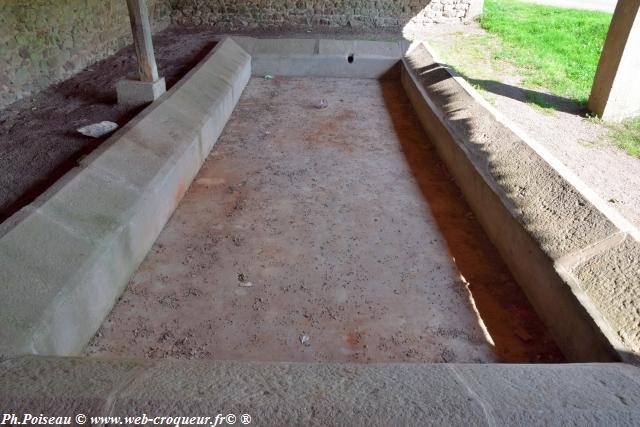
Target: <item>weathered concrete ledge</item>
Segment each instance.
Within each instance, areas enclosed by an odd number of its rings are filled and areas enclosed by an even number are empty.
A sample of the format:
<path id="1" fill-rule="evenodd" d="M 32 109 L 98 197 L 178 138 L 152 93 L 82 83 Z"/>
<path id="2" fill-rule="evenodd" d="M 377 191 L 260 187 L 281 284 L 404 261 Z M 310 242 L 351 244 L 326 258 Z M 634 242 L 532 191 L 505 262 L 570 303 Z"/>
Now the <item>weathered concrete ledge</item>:
<path id="1" fill-rule="evenodd" d="M 426 44 L 419 44 L 411 49 L 403 61 L 402 82 L 427 132 L 479 220 L 567 357 L 576 361 L 603 361 L 622 360 L 637 363 L 640 349 L 640 249 L 638 230 L 613 210 L 571 172 L 540 146 L 511 124 L 462 79 L 441 63 Z"/>
<path id="2" fill-rule="evenodd" d="M 402 426 L 410 425 L 503 426 L 527 425 L 638 425 L 640 421 L 640 368 L 622 364 L 533 365 L 417 364 L 311 364 L 198 361 L 103 360 L 88 358 L 54 358 L 27 356 L 7 360 L 0 364 L 0 405 L 5 413 L 22 414 L 26 413 L 73 417 L 77 414 L 92 416 L 205 416 L 250 414 L 253 425 Z"/>
<path id="3" fill-rule="evenodd" d="M 259 39 L 247 37 L 234 37 L 235 41 L 245 49 L 252 57 L 252 73 L 256 76 L 273 75 L 311 77 L 381 78 L 397 71 L 397 66 L 407 48 L 406 42 L 394 42 L 347 40 L 301 39 Z"/>
<path id="4" fill-rule="evenodd" d="M 3 227 L 0 239 L 0 351 L 4 354 L 30 353 L 56 355 L 70 355 L 81 351 L 108 313 L 169 218 L 216 141 L 250 77 L 251 57 L 231 39 L 221 43 L 175 87 L 116 134 L 52 189 L 31 205 L 22 210 Z"/>

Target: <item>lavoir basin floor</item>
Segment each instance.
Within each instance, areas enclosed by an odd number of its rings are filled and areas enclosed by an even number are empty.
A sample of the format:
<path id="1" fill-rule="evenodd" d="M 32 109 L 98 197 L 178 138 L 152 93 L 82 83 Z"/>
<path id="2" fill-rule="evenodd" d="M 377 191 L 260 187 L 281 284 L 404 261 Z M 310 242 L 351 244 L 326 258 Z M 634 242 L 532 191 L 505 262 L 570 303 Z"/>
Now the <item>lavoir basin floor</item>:
<path id="1" fill-rule="evenodd" d="M 315 362 L 562 362 L 562 355 L 482 229 L 425 134 L 399 81 L 315 78 L 255 78 L 251 80 L 224 131 L 175 213 L 85 352 L 89 355 L 263 361 Z"/>

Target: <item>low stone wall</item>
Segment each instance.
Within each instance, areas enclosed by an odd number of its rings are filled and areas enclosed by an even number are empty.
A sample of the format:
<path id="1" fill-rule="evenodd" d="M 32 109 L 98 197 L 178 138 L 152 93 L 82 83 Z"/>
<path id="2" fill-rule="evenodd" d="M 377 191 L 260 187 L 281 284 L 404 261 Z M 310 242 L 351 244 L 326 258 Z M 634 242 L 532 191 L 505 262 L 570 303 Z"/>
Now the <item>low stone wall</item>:
<path id="1" fill-rule="evenodd" d="M 162 230 L 220 135 L 251 75 L 251 57 L 230 38 L 217 44 L 210 54 L 159 100 L 147 107 L 88 156 L 79 161 L 79 165 L 56 183 L 53 188 L 0 226 L 0 356 L 30 353 L 49 355 L 69 355 L 79 353 L 98 329 Z"/>
<path id="2" fill-rule="evenodd" d="M 640 365 L 640 311 L 637 303 L 640 299 L 640 231 L 534 140 L 494 109 L 463 79 L 457 76 L 439 60 L 428 43 L 424 42 L 413 47 L 403 59 L 402 82 L 426 132 L 484 230 L 492 241 L 532 305 L 549 329 L 563 353 L 571 361 L 607 362 L 620 360 Z"/>
<path id="3" fill-rule="evenodd" d="M 110 55 L 131 42 L 131 32 L 125 0 L 1 0 L 0 5 L 0 108 L 64 79 L 93 63 Z M 147 0 L 154 30 L 162 29 L 169 23 L 170 11 L 170 0 Z"/>
<path id="4" fill-rule="evenodd" d="M 258 0 L 230 0 L 226 1 L 214 0 L 172 0 L 172 20 L 178 24 L 195 25 L 214 25 L 222 29 L 232 30 L 262 27 L 318 27 L 316 26 L 363 28 L 385 28 L 394 29 L 399 28 L 410 22 L 421 24 L 430 23 L 458 22 L 475 17 L 482 11 L 483 0 L 380 0 L 376 1 L 362 0 L 311 0 L 301 1 L 279 0 L 266 1 Z"/>

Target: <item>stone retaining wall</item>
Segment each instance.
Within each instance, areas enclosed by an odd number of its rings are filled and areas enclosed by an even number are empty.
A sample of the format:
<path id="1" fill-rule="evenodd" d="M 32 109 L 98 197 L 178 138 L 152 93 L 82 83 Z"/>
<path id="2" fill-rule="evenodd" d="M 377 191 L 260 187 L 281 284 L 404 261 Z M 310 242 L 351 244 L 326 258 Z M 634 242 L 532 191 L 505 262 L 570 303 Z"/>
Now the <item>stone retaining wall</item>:
<path id="1" fill-rule="evenodd" d="M 45 88 L 70 76 L 87 66 L 114 53 L 131 42 L 131 32 L 125 0 L 1 0 L 0 5 L 0 107 Z M 170 11 L 170 0 L 147 0 L 154 30 L 162 29 L 169 23 Z"/>
<path id="2" fill-rule="evenodd" d="M 640 299 L 640 232 L 563 164 L 486 102 L 463 78 L 457 76 L 439 60 L 427 42 L 415 46 L 403 59 L 402 83 L 426 132 L 484 230 L 497 248 L 511 272 L 566 357 L 571 361 L 607 362 L 620 360 L 640 365 L 640 311 L 637 303 Z"/>
<path id="3" fill-rule="evenodd" d="M 234 30 L 245 28 L 270 27 L 312 27 L 317 26 L 363 28 L 399 28 L 410 22 L 423 23 L 447 23 L 458 22 L 475 17 L 481 12 L 483 0 L 380 0 L 376 1 L 362 0 L 308 0 L 304 1 L 282 0 L 263 1 L 259 0 L 172 0 L 172 18 L 175 23 L 190 25 L 215 25 L 221 29 Z"/>

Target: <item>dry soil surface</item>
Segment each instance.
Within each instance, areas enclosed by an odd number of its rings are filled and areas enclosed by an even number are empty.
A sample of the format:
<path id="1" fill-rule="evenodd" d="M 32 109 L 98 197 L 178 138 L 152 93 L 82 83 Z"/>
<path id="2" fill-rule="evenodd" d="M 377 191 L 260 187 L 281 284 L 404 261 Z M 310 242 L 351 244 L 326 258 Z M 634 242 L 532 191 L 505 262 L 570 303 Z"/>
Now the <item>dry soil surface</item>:
<path id="1" fill-rule="evenodd" d="M 86 351 L 88 355 L 227 359 L 262 361 L 347 362 L 558 362 L 563 358 L 481 228 L 426 137 L 398 81 L 284 78 L 269 80 L 253 78 L 246 89 L 222 136 L 162 234 Z M 316 108 L 325 100 L 327 108 Z"/>

